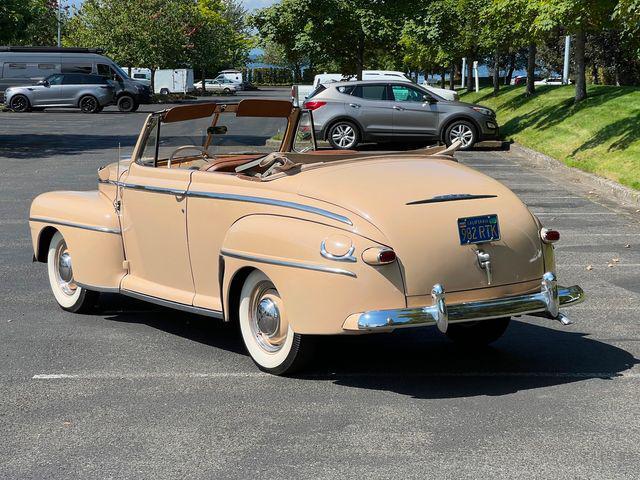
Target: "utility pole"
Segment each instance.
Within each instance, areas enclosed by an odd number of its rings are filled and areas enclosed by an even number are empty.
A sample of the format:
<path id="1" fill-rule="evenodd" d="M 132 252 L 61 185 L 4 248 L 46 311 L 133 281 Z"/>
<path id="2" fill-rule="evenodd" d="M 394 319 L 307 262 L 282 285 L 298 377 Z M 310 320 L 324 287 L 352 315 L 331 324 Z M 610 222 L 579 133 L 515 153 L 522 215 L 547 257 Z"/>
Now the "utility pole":
<path id="1" fill-rule="evenodd" d="M 565 85 L 569 84 L 569 74 L 570 52 L 570 46 L 571 38 L 568 34 L 565 38 L 564 62 L 563 74 L 563 78 L 562 83 Z"/>
<path id="2" fill-rule="evenodd" d="M 61 45 L 61 6 L 62 0 L 58 0 L 57 2 L 58 6 L 57 13 L 57 45 L 60 49 Z"/>

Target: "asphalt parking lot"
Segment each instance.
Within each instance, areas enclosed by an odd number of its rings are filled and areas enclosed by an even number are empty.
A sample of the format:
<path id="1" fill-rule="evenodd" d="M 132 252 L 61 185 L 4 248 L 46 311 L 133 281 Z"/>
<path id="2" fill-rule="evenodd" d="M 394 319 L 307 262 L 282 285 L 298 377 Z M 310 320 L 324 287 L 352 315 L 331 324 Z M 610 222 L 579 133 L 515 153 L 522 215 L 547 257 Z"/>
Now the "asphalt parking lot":
<path id="1" fill-rule="evenodd" d="M 0 113 L 0 478 L 546 478 L 637 478 L 640 470 L 640 322 L 640 212 L 619 208 L 597 193 L 528 164 L 527 159 L 508 151 L 479 150 L 458 155 L 459 160 L 500 180 L 513 189 L 547 225 L 558 228 L 563 236 L 557 249 L 558 275 L 562 285 L 581 284 L 588 296 L 587 302 L 565 311 L 575 323 L 569 327 L 528 316 L 512 323 L 504 337 L 484 352 L 470 352 L 455 346 L 433 328 L 408 330 L 386 335 L 325 339 L 311 369 L 301 378 L 280 378 L 260 373 L 245 353 L 238 332 L 217 321 L 173 311 L 112 295 L 103 295 L 99 309 L 92 315 L 75 315 L 59 310 L 49 290 L 44 264 L 32 264 L 27 212 L 33 196 L 52 189 L 95 189 L 97 167 L 116 160 L 119 143 L 124 156 L 130 152 L 149 106 L 134 114 L 121 114 L 110 109 L 97 116 L 62 110 L 23 114 Z M 284 99 L 286 90 L 242 94 Z M 309 301 L 323 301 L 321 292 L 309 292 Z"/>

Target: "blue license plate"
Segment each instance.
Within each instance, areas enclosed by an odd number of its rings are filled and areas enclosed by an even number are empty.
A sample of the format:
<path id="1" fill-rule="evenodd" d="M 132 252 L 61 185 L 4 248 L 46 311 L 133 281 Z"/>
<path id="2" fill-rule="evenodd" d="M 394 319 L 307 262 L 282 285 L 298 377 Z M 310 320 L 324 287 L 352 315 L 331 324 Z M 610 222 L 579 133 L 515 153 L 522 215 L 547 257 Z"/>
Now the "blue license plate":
<path id="1" fill-rule="evenodd" d="M 458 219 L 458 231 L 461 245 L 483 243 L 500 240 L 500 233 L 497 214 L 486 215 L 462 218 Z"/>

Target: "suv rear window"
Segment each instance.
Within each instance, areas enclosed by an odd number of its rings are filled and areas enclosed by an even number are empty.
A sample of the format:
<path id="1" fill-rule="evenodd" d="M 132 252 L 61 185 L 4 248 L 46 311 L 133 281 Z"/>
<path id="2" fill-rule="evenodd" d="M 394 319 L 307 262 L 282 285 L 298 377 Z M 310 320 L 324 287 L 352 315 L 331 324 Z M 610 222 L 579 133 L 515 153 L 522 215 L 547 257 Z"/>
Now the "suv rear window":
<path id="1" fill-rule="evenodd" d="M 369 100 L 387 100 L 387 89 L 386 85 L 358 85 L 354 90 L 352 94 L 354 96 Z"/>
<path id="2" fill-rule="evenodd" d="M 350 95 L 352 94 L 356 87 L 355 85 L 342 85 L 335 88 L 342 94 Z"/>
<path id="3" fill-rule="evenodd" d="M 326 87 L 321 84 L 320 84 L 310 93 L 306 99 L 307 100 L 311 99 L 312 98 L 321 92 L 327 89 L 326 88 Z"/>

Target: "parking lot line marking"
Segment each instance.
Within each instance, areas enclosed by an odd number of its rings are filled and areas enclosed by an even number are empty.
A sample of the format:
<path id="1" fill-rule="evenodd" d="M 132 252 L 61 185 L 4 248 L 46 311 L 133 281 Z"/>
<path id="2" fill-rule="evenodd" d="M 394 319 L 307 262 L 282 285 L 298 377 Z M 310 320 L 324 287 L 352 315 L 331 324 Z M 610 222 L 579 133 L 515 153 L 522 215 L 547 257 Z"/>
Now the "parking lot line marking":
<path id="1" fill-rule="evenodd" d="M 315 379 L 326 379 L 346 377 L 379 378 L 409 378 L 468 377 L 510 377 L 589 378 L 626 378 L 633 379 L 640 378 L 640 372 L 546 372 L 412 372 L 399 374 L 392 372 L 354 372 L 338 373 L 334 372 L 300 375 L 300 378 Z M 62 379 L 79 380 L 137 380 L 165 378 L 170 379 L 186 379 L 193 378 L 214 379 L 237 378 L 277 378 L 272 375 L 260 372 L 247 372 L 175 373 L 149 372 L 151 373 L 104 373 L 82 374 L 39 374 L 32 376 L 33 380 L 58 380 Z"/>

